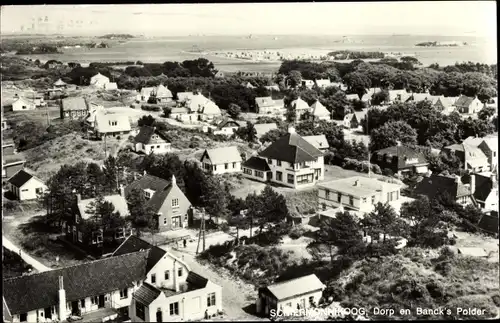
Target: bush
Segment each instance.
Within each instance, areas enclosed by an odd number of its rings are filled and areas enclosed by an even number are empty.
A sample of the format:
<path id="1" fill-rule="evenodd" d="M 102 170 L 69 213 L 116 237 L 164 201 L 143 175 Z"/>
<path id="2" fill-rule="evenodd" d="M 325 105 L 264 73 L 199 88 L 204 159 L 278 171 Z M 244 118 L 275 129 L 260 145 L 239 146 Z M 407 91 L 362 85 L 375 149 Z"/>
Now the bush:
<path id="1" fill-rule="evenodd" d="M 295 226 L 290 230 L 289 234 L 288 234 L 290 238 L 295 239 L 297 239 L 303 236 L 308 230 L 306 229 L 302 226 Z"/>
<path id="2" fill-rule="evenodd" d="M 383 175 L 386 176 L 390 177 L 394 176 L 394 172 L 390 169 L 388 168 L 384 168 L 382 172 Z"/>
<path id="3" fill-rule="evenodd" d="M 147 111 L 151 111 L 158 112 L 162 110 L 163 109 L 159 106 L 153 105 L 143 105 L 142 104 L 141 109 Z"/>

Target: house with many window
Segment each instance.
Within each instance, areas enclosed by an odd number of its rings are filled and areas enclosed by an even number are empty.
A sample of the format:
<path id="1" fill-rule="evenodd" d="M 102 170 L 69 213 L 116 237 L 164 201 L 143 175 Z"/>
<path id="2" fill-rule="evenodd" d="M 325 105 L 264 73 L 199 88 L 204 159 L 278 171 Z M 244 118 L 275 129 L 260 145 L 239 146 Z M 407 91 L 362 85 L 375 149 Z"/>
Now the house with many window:
<path id="1" fill-rule="evenodd" d="M 95 123 L 94 132 L 97 138 L 102 138 L 106 136 L 111 136 L 115 137 L 121 135 L 126 135 L 130 133 L 131 129 L 130 121 L 127 115 L 123 115 L 119 114 L 111 113 L 98 112 L 95 117 Z"/>
<path id="2" fill-rule="evenodd" d="M 47 187 L 42 180 L 23 169 L 21 169 L 10 178 L 7 180 L 8 185 L 8 189 L 16 199 L 20 201 L 29 200 L 40 198 L 47 189 Z"/>
<path id="3" fill-rule="evenodd" d="M 318 278 L 314 273 L 310 275 L 301 277 L 259 288 L 256 303 L 256 309 L 258 314 L 268 317 L 272 311 L 286 313 L 298 313 L 298 310 L 304 310 L 317 307 L 320 299 L 322 298 L 323 292 L 326 287 Z"/>
<path id="4" fill-rule="evenodd" d="M 152 175 L 146 174 L 128 185 L 125 189 L 125 196 L 127 196 L 134 190 L 138 190 L 142 192 L 147 201 L 146 205 L 151 208 L 154 213 L 158 215 L 158 231 L 160 232 L 185 228 L 188 226 L 188 219 L 191 209 L 191 203 L 178 186 L 174 175 L 170 181 Z"/>
<path id="5" fill-rule="evenodd" d="M 270 96 L 266 97 L 256 97 L 255 99 L 255 103 L 256 111 L 258 114 L 265 115 L 283 115 L 286 111 L 283 100 L 275 100 Z"/>
<path id="6" fill-rule="evenodd" d="M 480 174 L 476 174 L 464 175 L 462 180 L 466 185 L 469 184 L 471 190 L 477 206 L 486 213 L 490 213 L 494 211 L 498 213 L 499 206 L 498 203 L 499 199 L 498 192 L 498 182 L 496 173 L 484 173 Z"/>
<path id="7" fill-rule="evenodd" d="M 199 93 L 194 95 L 187 99 L 186 103 L 186 107 L 189 109 L 190 113 L 198 113 L 198 119 L 202 121 L 213 121 L 218 118 L 222 116 L 221 110 L 219 108 L 215 103 L 202 95 Z"/>
<path id="8" fill-rule="evenodd" d="M 498 133 L 493 135 L 488 135 L 484 137 L 469 137 L 465 139 L 463 143 L 474 147 L 477 147 L 487 156 L 489 165 L 491 170 L 496 170 L 498 166 Z"/>
<path id="9" fill-rule="evenodd" d="M 148 126 L 144 126 L 140 128 L 139 133 L 135 136 L 134 140 L 135 144 L 135 151 L 138 153 L 151 154 L 149 153 L 162 154 L 169 153 L 171 150 L 171 144 L 166 136 L 160 131 L 155 127 Z"/>
<path id="10" fill-rule="evenodd" d="M 61 119 L 67 119 L 76 120 L 81 119 L 87 116 L 89 109 L 89 105 L 83 97 L 69 97 L 61 100 L 60 115 Z"/>
<path id="11" fill-rule="evenodd" d="M 480 148 L 470 145 L 465 142 L 461 144 L 454 144 L 446 147 L 442 150 L 449 154 L 454 153 L 460 160 L 463 164 L 465 170 L 467 170 L 478 173 L 490 170 L 490 166 L 488 158 L 483 152 Z"/>
<path id="12" fill-rule="evenodd" d="M 384 182 L 378 179 L 359 176 L 346 178 L 318 184 L 318 198 L 319 204 L 323 210 L 330 208 L 336 208 L 343 206 L 345 210 L 367 213 L 373 211 L 376 204 L 381 203 L 389 203 L 397 209 L 401 198 L 400 191 L 402 187 L 400 184 Z"/>
<path id="13" fill-rule="evenodd" d="M 465 206 L 470 204 L 475 205 L 475 202 L 470 184 L 464 184 L 460 176 L 448 176 L 432 174 L 428 176 L 424 176 L 420 182 L 416 184 L 414 191 L 415 195 L 422 195 L 427 196 L 430 200 L 440 194 L 444 194 L 449 196 L 459 204 Z"/>
<path id="14" fill-rule="evenodd" d="M 313 145 L 296 133 L 294 128 L 290 127 L 287 134 L 268 146 L 266 149 L 259 153 L 258 157 L 265 160 L 270 170 L 266 172 L 264 177 L 258 179 L 262 181 L 269 181 L 293 188 L 298 188 L 312 186 L 324 179 L 324 164 L 323 153 Z M 262 171 L 262 167 L 256 168 L 252 168 L 252 164 L 245 163 L 243 175 L 250 178 L 256 179 L 254 175 L 256 171 Z"/>
<path id="15" fill-rule="evenodd" d="M 223 147 L 211 149 L 206 149 L 201 156 L 200 161 L 204 170 L 213 174 L 238 173 L 242 171 L 241 166 L 242 160 L 241 155 L 236 146 L 229 147 Z"/>
<path id="16" fill-rule="evenodd" d="M 3 280 L 3 314 L 4 322 L 66 322 L 70 316 L 80 316 L 84 321 L 105 321 L 117 318 L 121 321 L 144 322 L 162 322 L 200 320 L 206 316 L 211 317 L 222 311 L 222 292 L 221 288 L 197 273 L 193 272 L 187 264 L 167 251 L 152 245 L 134 236 L 130 236 L 108 257 L 69 267 L 60 268 L 40 273 L 7 279 Z"/>
<path id="17" fill-rule="evenodd" d="M 428 172 L 428 166 L 429 164 L 426 158 L 422 153 L 418 152 L 411 148 L 398 144 L 398 145 L 375 151 L 371 157 L 371 163 L 378 165 L 382 169 L 389 169 L 395 174 L 423 174 Z"/>

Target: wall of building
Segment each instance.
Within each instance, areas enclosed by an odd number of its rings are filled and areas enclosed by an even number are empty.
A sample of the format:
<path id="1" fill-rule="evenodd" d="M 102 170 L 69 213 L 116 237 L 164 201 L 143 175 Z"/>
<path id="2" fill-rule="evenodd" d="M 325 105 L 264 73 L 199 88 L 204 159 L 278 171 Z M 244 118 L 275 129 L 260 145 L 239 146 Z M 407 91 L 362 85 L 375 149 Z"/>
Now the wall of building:
<path id="1" fill-rule="evenodd" d="M 219 130 L 214 131 L 213 134 L 216 135 L 225 135 L 230 136 L 234 134 L 234 132 L 239 128 L 237 127 L 226 127 Z"/>
<path id="2" fill-rule="evenodd" d="M 159 231 L 166 231 L 174 229 L 173 222 L 173 217 L 180 217 L 181 227 L 187 227 L 188 221 L 188 211 L 191 207 L 191 203 L 184 194 L 179 187 L 175 184 L 170 191 L 168 196 L 165 200 L 159 211 Z M 174 199 L 178 199 L 178 206 L 172 206 L 172 202 Z"/>
<path id="3" fill-rule="evenodd" d="M 33 104 L 25 102 L 19 101 L 17 101 L 12 104 L 12 110 L 15 111 L 19 111 L 34 110 L 35 108 L 35 104 Z"/>
<path id="4" fill-rule="evenodd" d="M 290 305 L 292 309 L 297 309 L 297 305 L 302 305 L 304 301 L 306 309 L 311 307 L 310 302 L 310 298 L 312 298 L 314 304 L 318 304 L 320 299 L 322 296 L 322 290 L 318 291 L 299 296 L 287 300 L 279 301 L 277 303 L 277 307 L 280 308 L 280 307 L 285 308 Z"/>
<path id="5" fill-rule="evenodd" d="M 256 170 L 255 170 L 248 168 L 243 167 L 243 176 L 244 176 L 250 179 L 256 180 L 262 182 L 266 182 L 267 180 L 267 172 L 262 172 L 263 177 L 261 177 L 257 176 Z"/>
<path id="6" fill-rule="evenodd" d="M 171 145 L 170 143 L 166 143 L 150 144 L 136 143 L 136 151 L 138 152 L 142 152 L 146 154 L 150 154 L 152 152 L 156 154 L 165 154 L 170 152 L 171 150 Z"/>
<path id="7" fill-rule="evenodd" d="M 18 199 L 22 201 L 26 200 L 30 200 L 37 199 L 38 197 L 36 193 L 36 189 L 38 188 L 42 189 L 42 194 L 47 188 L 44 184 L 33 178 L 32 178 L 20 188 L 18 188 L 11 184 L 11 190 Z"/>
<path id="8" fill-rule="evenodd" d="M 318 187 L 318 197 L 319 205 L 322 206 L 323 204 L 330 208 L 334 208 L 338 207 L 342 205 L 349 208 L 363 212 L 371 212 L 374 208 L 375 205 L 379 202 L 384 203 L 389 201 L 387 197 L 387 192 L 382 191 L 378 193 L 376 192 L 369 196 L 363 197 L 359 197 L 353 196 L 352 203 L 349 195 L 344 193 L 333 190 L 329 190 L 329 195 L 327 198 L 326 193 L 327 189 L 322 187 Z M 397 201 L 401 197 L 399 189 L 388 193 L 392 194 L 392 201 Z M 341 195 L 341 199 L 339 204 L 338 200 L 338 196 L 339 192 Z"/>
<path id="9" fill-rule="evenodd" d="M 281 161 L 280 163 L 276 160 L 266 159 L 269 166 L 272 172 L 272 177 L 271 181 L 286 186 L 295 188 L 300 187 L 304 187 L 313 186 L 319 181 L 324 180 L 324 157 L 320 156 L 315 162 L 306 162 L 307 168 L 299 168 L 298 165 L 294 165 L 295 168 L 293 170 L 291 164 L 287 162 Z M 313 179 L 312 183 L 308 183 L 300 184 L 297 181 L 297 176 L 304 175 L 308 174 L 313 174 Z M 317 181 L 314 175 L 314 169 L 321 169 L 321 174 L 319 175 Z M 282 181 L 278 180 L 277 176 L 277 172 L 282 172 Z M 293 175 L 293 183 L 288 183 L 288 175 Z"/>
<path id="10" fill-rule="evenodd" d="M 228 162 L 230 163 L 220 164 L 214 165 L 208 157 L 206 154 L 201 161 L 204 169 L 207 170 L 206 165 L 210 165 L 210 172 L 215 175 L 219 174 L 234 173 L 241 172 L 242 170 L 240 161 L 236 162 Z M 226 164 L 227 164 L 227 168 L 226 169 Z"/>

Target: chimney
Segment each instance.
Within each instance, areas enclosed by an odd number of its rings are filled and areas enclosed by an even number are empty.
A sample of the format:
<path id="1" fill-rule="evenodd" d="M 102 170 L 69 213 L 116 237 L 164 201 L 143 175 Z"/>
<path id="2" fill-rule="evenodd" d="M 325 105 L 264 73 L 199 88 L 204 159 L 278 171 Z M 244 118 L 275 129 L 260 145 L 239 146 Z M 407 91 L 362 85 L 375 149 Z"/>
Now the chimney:
<path id="1" fill-rule="evenodd" d="M 354 185 L 355 186 L 359 186 L 359 180 L 355 180 Z"/>
<path id="2" fill-rule="evenodd" d="M 176 180 L 175 175 L 172 175 L 172 181 L 171 179 L 172 186 L 176 185 Z"/>
<path id="3" fill-rule="evenodd" d="M 59 276 L 59 292 L 58 290 L 59 301 L 58 306 L 59 304 L 59 319 L 61 322 L 66 320 L 67 318 L 67 313 L 66 309 L 67 309 L 66 295 L 63 284 L 63 276 Z"/>
<path id="4" fill-rule="evenodd" d="M 476 181 L 475 174 L 471 174 L 470 177 L 470 186 L 471 194 L 474 194 L 475 190 L 475 185 Z"/>
<path id="5" fill-rule="evenodd" d="M 120 192 L 120 195 L 123 197 L 125 197 L 125 188 L 121 183 L 119 188 Z"/>
<path id="6" fill-rule="evenodd" d="M 81 194 L 77 193 L 79 194 L 76 194 L 76 200 L 78 204 L 81 200 Z"/>
<path id="7" fill-rule="evenodd" d="M 176 292 L 179 292 L 180 288 L 179 287 L 179 279 L 177 273 L 178 268 L 177 265 L 177 260 L 174 260 L 173 276 L 174 282 L 174 287 Z"/>
<path id="8" fill-rule="evenodd" d="M 289 134 L 291 134 L 295 133 L 295 128 L 293 126 L 289 126 L 288 131 Z"/>

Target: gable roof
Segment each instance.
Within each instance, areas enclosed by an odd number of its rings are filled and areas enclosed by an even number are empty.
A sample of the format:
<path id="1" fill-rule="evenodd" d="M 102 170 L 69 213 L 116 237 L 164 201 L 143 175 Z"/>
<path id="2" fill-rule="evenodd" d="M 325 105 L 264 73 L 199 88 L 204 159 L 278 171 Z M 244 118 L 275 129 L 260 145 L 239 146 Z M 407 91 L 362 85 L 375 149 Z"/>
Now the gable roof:
<path id="1" fill-rule="evenodd" d="M 117 256 L 144 250 L 152 249 L 153 245 L 144 240 L 141 239 L 134 235 L 130 235 L 130 236 L 126 238 L 118 248 L 113 252 L 112 256 Z"/>
<path id="2" fill-rule="evenodd" d="M 474 174 L 475 178 L 475 186 L 473 196 L 474 194 L 475 199 L 480 201 L 484 201 L 487 199 L 491 192 L 494 186 L 494 183 L 491 177 L 492 176 L 483 176 L 479 174 Z M 470 174 L 468 182 L 470 183 Z"/>
<path id="3" fill-rule="evenodd" d="M 348 113 L 350 114 L 346 114 L 344 117 L 344 121 L 349 121 L 349 122 L 354 118 L 356 121 L 357 119 L 357 118 L 356 114 L 352 113 Z"/>
<path id="4" fill-rule="evenodd" d="M 154 93 L 156 97 L 163 98 L 171 98 L 173 97 L 172 93 L 168 88 L 161 84 L 154 88 Z"/>
<path id="5" fill-rule="evenodd" d="M 321 103 L 318 99 L 316 102 L 315 102 L 311 105 L 312 113 L 315 116 L 330 116 L 330 113 L 327 108 L 323 105 Z"/>
<path id="6" fill-rule="evenodd" d="M 496 135 L 489 135 L 485 137 L 469 137 L 464 140 L 463 143 L 468 145 L 477 147 L 482 143 L 484 142 L 488 148 L 492 151 L 497 151 L 498 149 L 498 136 Z"/>
<path id="7" fill-rule="evenodd" d="M 499 230 L 499 221 L 498 212 L 495 216 L 495 214 L 487 214 L 485 212 L 478 223 L 478 227 L 483 230 L 491 233 L 495 233 L 498 234 Z"/>
<path id="8" fill-rule="evenodd" d="M 329 80 L 331 79 L 319 79 L 315 80 L 315 82 L 318 87 L 324 87 L 332 85 L 331 81 Z"/>
<path id="9" fill-rule="evenodd" d="M 263 157 L 285 161 L 291 163 L 299 163 L 309 161 L 314 161 L 324 154 L 296 133 L 288 133 L 264 149 L 259 155 Z"/>
<path id="10" fill-rule="evenodd" d="M 325 286 L 318 278 L 314 273 L 310 275 L 301 277 L 283 282 L 281 282 L 268 286 L 265 288 L 275 296 L 277 300 L 281 301 L 318 290 L 323 290 Z"/>
<path id="11" fill-rule="evenodd" d="M 371 195 L 379 191 L 393 191 L 396 189 L 401 188 L 401 185 L 392 183 L 385 182 L 375 178 L 371 178 L 360 176 L 352 176 L 354 177 L 345 178 L 322 183 L 318 184 L 318 186 L 329 190 L 336 191 L 358 197 L 363 197 Z"/>
<path id="12" fill-rule="evenodd" d="M 105 80 L 109 80 L 109 78 L 107 76 L 103 75 L 99 72 L 97 74 L 91 77 L 91 82 L 94 81 L 96 81 L 100 79 Z"/>
<path id="13" fill-rule="evenodd" d="M 435 104 L 438 104 L 438 102 L 446 109 L 448 109 L 454 106 L 458 99 L 458 97 L 449 97 L 441 96 L 436 100 Z"/>
<path id="14" fill-rule="evenodd" d="M 31 100 L 24 97 L 21 97 L 21 96 L 17 98 L 12 104 L 16 103 L 17 102 L 25 103 L 27 105 L 34 105 L 35 103 Z"/>
<path id="15" fill-rule="evenodd" d="M 152 138 L 153 134 L 157 134 L 161 139 L 168 142 L 167 138 L 166 137 L 162 132 L 157 130 L 155 127 L 148 126 L 144 126 L 142 127 L 141 127 L 139 132 L 135 137 L 134 139 L 136 143 L 144 143 L 142 144 L 156 143 L 160 141 L 158 140 L 152 140 Z"/>
<path id="16" fill-rule="evenodd" d="M 138 290 L 134 292 L 133 297 L 135 299 L 141 303 L 143 305 L 148 306 L 154 301 L 155 301 L 162 292 L 162 291 L 154 286 L 147 283 L 148 282 L 144 282 Z"/>
<path id="17" fill-rule="evenodd" d="M 126 288 L 132 286 L 133 282 L 144 279 L 147 273 L 146 266 L 149 251 L 140 251 L 119 256 L 105 258 L 74 266 L 57 269 L 35 274 L 17 277 L 3 280 L 3 294 L 9 309 L 12 314 L 26 313 L 32 310 L 50 307 L 58 304 L 59 276 L 63 276 L 63 284 L 66 294 L 67 301 L 74 301 Z"/>
<path id="18" fill-rule="evenodd" d="M 346 94 L 346 99 L 349 100 L 360 100 L 360 99 L 358 94 Z"/>
<path id="19" fill-rule="evenodd" d="M 454 105 L 457 107 L 469 107 L 475 99 L 475 97 L 468 97 L 464 95 L 461 95 L 456 101 Z"/>
<path id="20" fill-rule="evenodd" d="M 252 156 L 243 163 L 242 166 L 248 168 L 260 171 L 267 172 L 265 171 L 270 171 L 270 168 L 266 160 L 262 158 L 256 156 Z"/>
<path id="21" fill-rule="evenodd" d="M 480 148 L 470 145 L 466 143 L 461 143 L 463 144 L 456 144 L 450 145 L 445 147 L 445 149 L 452 151 L 459 151 L 463 152 L 468 155 L 466 156 L 468 157 L 476 159 L 482 159 L 487 161 L 487 157 Z"/>
<path id="22" fill-rule="evenodd" d="M 83 97 L 71 97 L 67 98 L 62 99 L 62 107 L 63 111 L 69 111 L 88 110 L 88 105 L 86 101 Z"/>
<path id="23" fill-rule="evenodd" d="M 240 162 L 242 161 L 240 153 L 235 145 L 228 147 L 222 147 L 211 149 L 206 149 L 202 156 L 200 160 L 203 160 L 206 154 L 213 165 L 219 164 L 235 162 Z"/>
<path id="24" fill-rule="evenodd" d="M 151 175 L 147 174 L 128 185 L 125 189 L 125 195 L 127 196 L 132 190 L 137 188 L 141 190 L 149 189 L 155 191 L 152 197 L 147 201 L 147 205 L 152 208 L 153 212 L 157 213 L 162 206 L 165 200 L 168 196 L 171 190 L 172 186 L 171 182 L 161 178 Z"/>
<path id="25" fill-rule="evenodd" d="M 236 121 L 231 119 L 227 119 L 222 121 L 217 125 L 218 129 L 221 129 L 227 127 L 238 127 L 242 126 Z"/>
<path id="26" fill-rule="evenodd" d="M 101 133 L 112 132 L 130 131 L 131 127 L 129 119 L 127 115 L 116 114 L 108 113 L 101 113 L 96 113 L 95 122 L 96 122 L 95 127 L 97 131 Z M 117 125 L 112 126 L 110 122 L 117 122 Z"/>
<path id="27" fill-rule="evenodd" d="M 129 213 L 127 202 L 124 197 L 118 194 L 112 195 L 104 196 L 104 201 L 111 203 L 114 207 L 114 212 L 119 212 L 121 217 L 126 217 Z M 96 201 L 96 198 L 91 198 L 89 199 L 81 200 L 77 205 L 77 207 L 81 217 L 84 219 L 88 219 L 93 215 L 88 212 L 88 208 L 92 203 Z"/>
<path id="28" fill-rule="evenodd" d="M 54 84 L 56 86 L 63 86 L 67 84 L 63 81 L 62 80 L 60 77 Z"/>
<path id="29" fill-rule="evenodd" d="M 261 108 L 264 107 L 270 107 L 275 105 L 275 103 L 271 96 L 267 96 L 269 97 L 256 97 L 255 100 L 256 105 Z"/>
<path id="30" fill-rule="evenodd" d="M 329 145 L 327 139 L 325 135 L 314 135 L 310 136 L 307 136 L 301 137 L 305 140 L 318 149 L 325 149 L 329 148 Z"/>
<path id="31" fill-rule="evenodd" d="M 423 177 L 422 181 L 417 184 L 415 188 L 415 194 L 421 195 L 425 195 L 432 198 L 438 194 L 438 192 L 446 192 L 450 194 L 453 198 L 457 198 L 465 196 L 470 196 L 471 192 L 469 188 L 463 184 L 461 180 L 457 178 L 453 177 L 443 176 L 433 174 L 428 177 Z"/>
<path id="32" fill-rule="evenodd" d="M 194 96 L 194 93 L 192 92 L 178 92 L 177 95 L 177 97 L 179 101 L 183 101 L 188 99 Z"/>
<path id="33" fill-rule="evenodd" d="M 263 136 L 263 135 L 271 130 L 275 129 L 279 129 L 278 128 L 276 123 L 267 123 L 265 124 L 254 124 L 254 127 L 256 131 L 256 136 L 259 138 Z"/>
<path id="34" fill-rule="evenodd" d="M 291 102 L 291 106 L 295 108 L 297 110 L 307 110 L 310 108 L 309 106 L 302 98 L 298 97 L 297 99 Z"/>
<path id="35" fill-rule="evenodd" d="M 141 96 L 149 97 L 154 90 L 154 87 L 143 87 L 140 92 Z"/>
<path id="36" fill-rule="evenodd" d="M 389 147 L 375 151 L 373 155 L 377 155 L 385 157 L 397 157 L 397 165 L 398 169 L 402 169 L 409 166 L 413 166 L 417 165 L 428 164 L 426 157 L 421 153 L 414 150 L 409 147 L 401 145 L 402 146 L 395 146 Z M 418 162 L 407 165 L 405 161 L 408 159 L 413 159 L 416 158 Z"/>
<path id="37" fill-rule="evenodd" d="M 18 188 L 22 187 L 25 184 L 34 177 L 34 176 L 23 169 L 22 169 L 17 172 L 10 178 L 9 177 L 8 182 Z M 42 181 L 38 179 L 40 182 Z"/>

